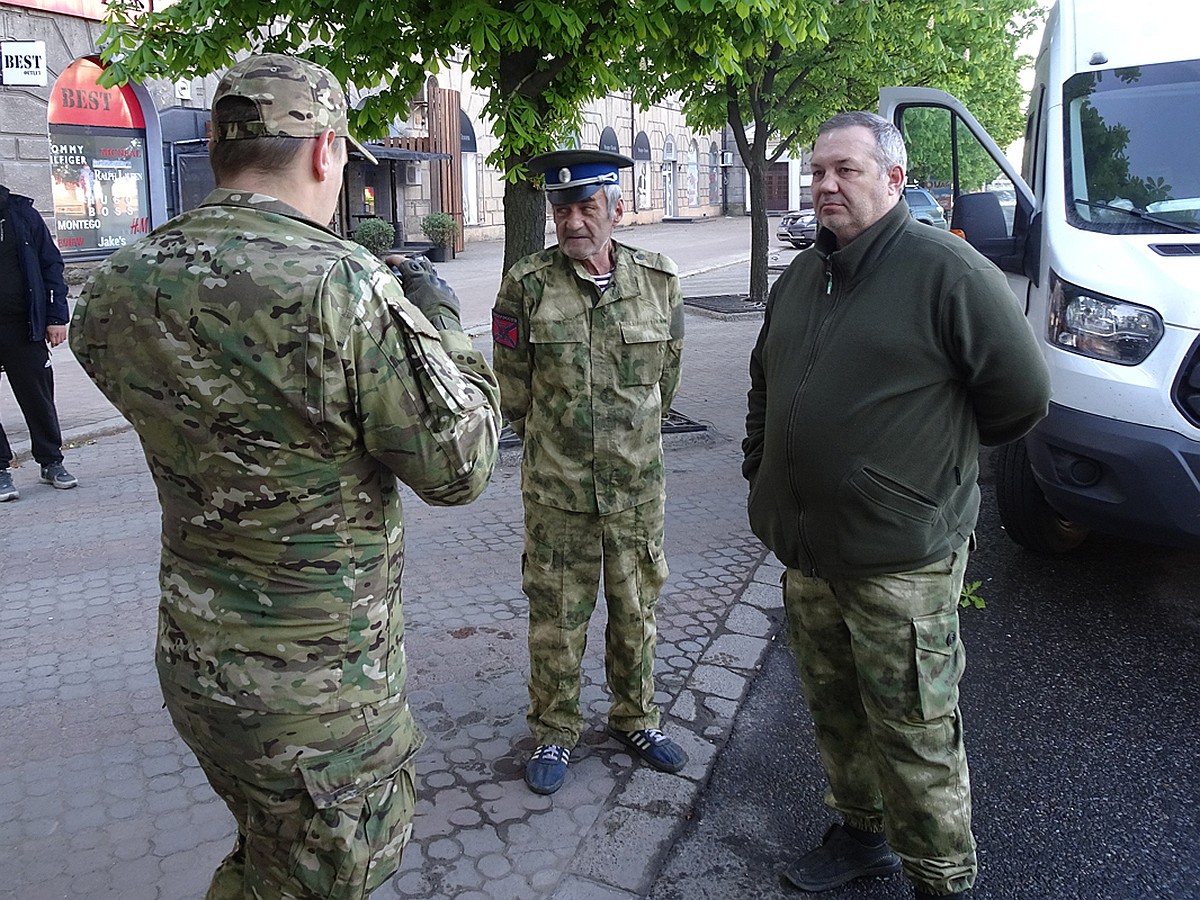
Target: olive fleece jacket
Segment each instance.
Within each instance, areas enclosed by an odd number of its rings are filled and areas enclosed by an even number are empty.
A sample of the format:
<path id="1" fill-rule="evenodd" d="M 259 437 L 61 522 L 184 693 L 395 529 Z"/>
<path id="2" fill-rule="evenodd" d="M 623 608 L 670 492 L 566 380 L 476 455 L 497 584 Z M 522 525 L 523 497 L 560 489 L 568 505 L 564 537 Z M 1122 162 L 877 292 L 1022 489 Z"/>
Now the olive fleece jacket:
<path id="1" fill-rule="evenodd" d="M 751 363 L 743 473 L 750 483 L 749 518 L 753 530 L 784 565 L 818 577 L 856 577 L 909 571 L 947 557 L 971 536 L 979 513 L 978 454 L 979 444 L 999 444 L 1018 439 L 1046 414 L 1050 395 L 1049 373 L 1035 338 L 1002 273 L 959 237 L 913 221 L 903 200 L 843 249 L 837 249 L 833 234 L 821 228 L 815 248 L 799 255 L 773 286 Z"/>

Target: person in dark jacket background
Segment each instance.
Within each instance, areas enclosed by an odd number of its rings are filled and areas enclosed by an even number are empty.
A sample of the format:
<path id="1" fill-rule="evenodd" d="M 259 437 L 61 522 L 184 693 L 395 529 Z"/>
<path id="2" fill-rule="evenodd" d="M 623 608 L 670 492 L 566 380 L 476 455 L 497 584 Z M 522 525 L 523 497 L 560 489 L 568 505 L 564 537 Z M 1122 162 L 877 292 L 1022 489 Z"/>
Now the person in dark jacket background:
<path id="1" fill-rule="evenodd" d="M 78 482 L 63 465 L 61 430 L 54 402 L 54 383 L 49 350 L 65 341 L 69 317 L 63 260 L 45 223 L 29 197 L 11 193 L 7 187 L 0 184 L 0 366 L 8 378 L 14 396 L 26 420 L 31 440 L 31 455 L 40 465 L 40 481 L 60 489 L 74 488 Z M 0 424 L 0 501 L 15 500 L 20 496 L 8 467 L 14 457 L 8 438 Z"/>
<path id="2" fill-rule="evenodd" d="M 904 870 L 919 897 L 967 897 L 977 873 L 969 778 L 957 695 L 966 660 L 958 624 L 959 597 L 979 507 L 978 446 L 1016 440 L 1046 414 L 1049 400 L 1049 374 L 1034 336 L 1001 272 L 958 237 L 911 220 L 904 197 L 907 155 L 901 134 L 889 121 L 868 112 L 837 115 L 819 128 L 812 158 L 813 200 L 820 226 L 814 249 L 800 254 L 773 287 L 751 363 L 743 473 L 750 483 L 749 516 L 752 528 L 787 568 L 783 580 L 788 629 L 829 786 L 825 801 L 843 820 L 829 828 L 820 846 L 797 859 L 783 874 L 795 886 L 810 892 L 829 890 L 854 879 Z"/>

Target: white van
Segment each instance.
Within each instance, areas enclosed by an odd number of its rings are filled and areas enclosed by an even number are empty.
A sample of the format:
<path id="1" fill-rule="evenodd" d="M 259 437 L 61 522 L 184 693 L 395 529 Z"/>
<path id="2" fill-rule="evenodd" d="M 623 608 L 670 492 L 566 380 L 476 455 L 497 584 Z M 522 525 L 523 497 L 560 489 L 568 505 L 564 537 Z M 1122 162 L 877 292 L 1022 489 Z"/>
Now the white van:
<path id="1" fill-rule="evenodd" d="M 1005 272 L 1041 343 L 1052 374 L 1052 403 L 1048 417 L 1026 438 L 996 453 L 997 497 L 1002 523 L 1015 542 L 1039 552 L 1063 552 L 1077 546 L 1091 529 L 1156 543 L 1200 547 L 1200 59 L 1200 1 L 1147 0 L 1132 7 L 1124 0 L 1059 0 L 1047 19 L 1030 100 L 1021 170 L 1017 170 L 959 101 L 940 90 L 889 87 L 880 91 L 880 112 L 905 132 L 911 170 L 952 185 L 951 226 Z"/>

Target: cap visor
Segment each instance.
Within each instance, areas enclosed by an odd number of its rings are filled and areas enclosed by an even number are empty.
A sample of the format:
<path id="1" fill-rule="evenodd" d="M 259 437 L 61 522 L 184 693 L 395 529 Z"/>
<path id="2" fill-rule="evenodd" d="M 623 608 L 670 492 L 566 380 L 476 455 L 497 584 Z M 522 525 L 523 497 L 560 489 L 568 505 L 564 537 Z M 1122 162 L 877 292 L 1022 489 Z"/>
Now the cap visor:
<path id="1" fill-rule="evenodd" d="M 546 188 L 546 197 L 552 205 L 562 205 L 581 202 L 596 193 L 603 185 L 599 183 L 594 183 L 562 188 Z"/>

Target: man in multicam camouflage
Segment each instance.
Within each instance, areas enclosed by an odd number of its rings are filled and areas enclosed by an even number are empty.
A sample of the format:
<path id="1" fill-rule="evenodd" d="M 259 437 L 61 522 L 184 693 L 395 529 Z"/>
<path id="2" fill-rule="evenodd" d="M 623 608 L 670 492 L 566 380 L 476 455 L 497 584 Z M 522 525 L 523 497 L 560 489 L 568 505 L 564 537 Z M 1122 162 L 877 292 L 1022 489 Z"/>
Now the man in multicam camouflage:
<path id="1" fill-rule="evenodd" d="M 413 757 L 422 739 L 407 702 L 400 579 L 404 531 L 397 477 L 432 505 L 459 505 L 475 499 L 490 478 L 498 443 L 498 390 L 494 375 L 460 329 L 457 298 L 429 269 L 416 265 L 402 273 L 404 286 L 371 253 L 325 229 L 336 208 L 349 141 L 344 92 L 327 70 L 303 60 L 271 53 L 238 63 L 222 78 L 214 97 L 211 157 L 218 187 L 200 205 L 111 256 L 96 272 L 77 305 L 70 343 L 82 366 L 136 428 L 163 507 L 157 663 L 166 704 L 174 723 L 238 822 L 237 845 L 214 874 L 208 898 L 362 898 L 394 872 L 410 833 L 414 804 Z"/>
<path id="2" fill-rule="evenodd" d="M 526 718 L 538 745 L 526 767 L 525 779 L 532 791 L 549 795 L 561 786 L 583 725 L 579 705 L 581 663 L 602 570 L 608 613 L 605 664 L 613 701 L 608 717 L 608 733 L 658 770 L 677 773 L 688 762 L 684 751 L 658 728 L 661 715 L 654 701 L 655 603 L 668 573 L 663 550 L 665 490 L 661 427 L 679 384 L 683 334 L 682 300 L 675 264 L 659 254 L 628 248 L 611 239 L 623 212 L 617 169 L 633 162 L 615 153 L 575 150 L 544 154 L 529 161 L 530 172 L 544 172 L 559 245 L 519 260 L 504 277 L 493 312 L 494 365 L 502 388 L 502 410 L 523 444 L 522 488 L 525 512 L 523 587 L 529 599 L 530 707 Z"/>

